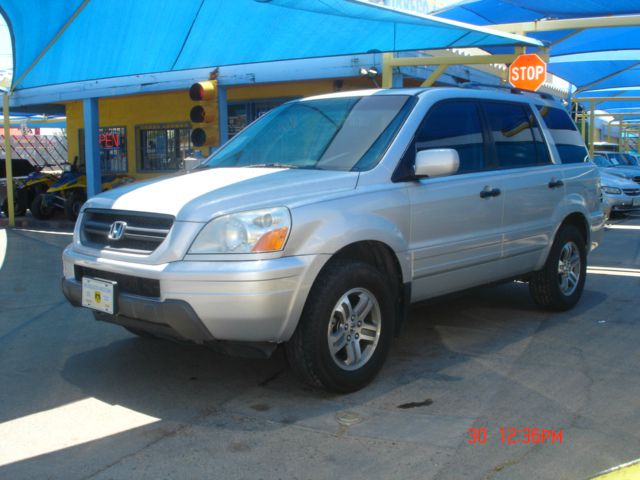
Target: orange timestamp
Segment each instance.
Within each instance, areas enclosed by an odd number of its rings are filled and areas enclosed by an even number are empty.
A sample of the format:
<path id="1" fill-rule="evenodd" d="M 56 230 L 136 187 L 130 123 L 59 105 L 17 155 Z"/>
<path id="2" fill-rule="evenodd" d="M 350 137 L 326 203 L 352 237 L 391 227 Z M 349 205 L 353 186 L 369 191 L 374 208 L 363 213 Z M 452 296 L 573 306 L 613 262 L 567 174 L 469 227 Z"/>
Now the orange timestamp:
<path id="1" fill-rule="evenodd" d="M 548 443 L 555 444 L 563 444 L 563 430 L 546 429 L 535 427 L 524 427 L 520 428 L 506 427 L 499 427 L 500 438 L 502 443 L 511 445 L 520 444 L 544 444 Z M 484 444 L 487 442 L 488 434 L 487 428 L 482 427 L 478 428 L 468 428 L 468 436 L 468 444 Z"/>

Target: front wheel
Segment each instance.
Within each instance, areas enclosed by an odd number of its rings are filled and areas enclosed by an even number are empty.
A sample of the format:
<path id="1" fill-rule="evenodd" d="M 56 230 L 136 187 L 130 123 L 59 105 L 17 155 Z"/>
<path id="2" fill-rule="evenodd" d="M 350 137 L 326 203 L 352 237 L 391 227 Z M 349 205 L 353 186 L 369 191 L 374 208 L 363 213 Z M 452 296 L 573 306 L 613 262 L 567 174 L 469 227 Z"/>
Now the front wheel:
<path id="1" fill-rule="evenodd" d="M 367 385 L 381 369 L 390 348 L 394 329 L 394 303 L 387 279 L 375 268 L 365 263 L 336 261 L 325 267 L 312 287 L 296 331 L 285 347 L 289 363 L 294 373 L 305 383 L 342 393 L 355 391 Z"/>
<path id="2" fill-rule="evenodd" d="M 41 193 L 36 195 L 30 207 L 31 212 L 33 216 L 37 219 L 41 220 L 45 220 L 51 218 L 54 214 L 54 208 L 49 206 L 45 198 L 45 194 Z"/>
<path id="3" fill-rule="evenodd" d="M 72 221 L 76 220 L 79 214 L 80 210 L 86 199 L 85 193 L 78 191 L 72 191 L 65 201 L 64 207 L 65 213 L 68 219 Z"/>
<path id="4" fill-rule="evenodd" d="M 532 297 L 537 304 L 551 310 L 564 311 L 573 308 L 581 297 L 586 277 L 587 262 L 586 257 L 586 242 L 579 230 L 570 224 L 561 228 L 557 234 L 546 262 L 542 270 L 533 273 L 529 282 L 529 289 Z"/>

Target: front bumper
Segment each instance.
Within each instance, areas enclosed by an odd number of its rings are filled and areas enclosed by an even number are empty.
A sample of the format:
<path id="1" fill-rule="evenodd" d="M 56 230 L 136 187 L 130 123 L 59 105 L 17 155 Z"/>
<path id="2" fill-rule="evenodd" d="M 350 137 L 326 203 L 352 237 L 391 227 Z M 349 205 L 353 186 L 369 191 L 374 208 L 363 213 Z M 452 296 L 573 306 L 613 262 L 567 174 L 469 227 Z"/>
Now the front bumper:
<path id="1" fill-rule="evenodd" d="M 640 210 L 640 196 L 631 196 L 622 194 L 620 195 L 614 195 L 604 194 L 604 202 L 607 206 L 607 210 L 619 212 L 635 210 Z M 634 199 L 636 204 L 634 206 Z"/>
<path id="2" fill-rule="evenodd" d="M 319 255 L 288 257 L 267 260 L 226 262 L 190 261 L 171 262 L 163 265 L 146 265 L 94 257 L 79 253 L 68 247 L 63 254 L 63 291 L 71 303 L 77 306 L 81 305 L 82 291 L 81 278 L 76 278 L 76 266 L 114 274 L 159 281 L 160 289 L 158 298 L 120 290 L 118 294 L 118 310 L 115 315 L 96 314 L 97 318 L 162 336 L 167 336 L 199 343 L 219 341 L 248 342 L 284 342 L 293 334 L 311 286 L 329 256 Z"/>

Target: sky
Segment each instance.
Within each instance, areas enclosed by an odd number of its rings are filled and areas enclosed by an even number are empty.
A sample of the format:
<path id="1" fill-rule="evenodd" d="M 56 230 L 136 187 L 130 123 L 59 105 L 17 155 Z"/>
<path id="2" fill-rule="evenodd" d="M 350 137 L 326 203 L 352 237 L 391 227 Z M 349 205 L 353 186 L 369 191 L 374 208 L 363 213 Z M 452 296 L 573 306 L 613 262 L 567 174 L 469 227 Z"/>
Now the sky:
<path id="1" fill-rule="evenodd" d="M 12 49 L 9 31 L 4 19 L 0 14 L 0 82 L 3 84 L 2 79 L 7 76 L 7 71 L 11 70 L 13 66 L 12 61 Z"/>

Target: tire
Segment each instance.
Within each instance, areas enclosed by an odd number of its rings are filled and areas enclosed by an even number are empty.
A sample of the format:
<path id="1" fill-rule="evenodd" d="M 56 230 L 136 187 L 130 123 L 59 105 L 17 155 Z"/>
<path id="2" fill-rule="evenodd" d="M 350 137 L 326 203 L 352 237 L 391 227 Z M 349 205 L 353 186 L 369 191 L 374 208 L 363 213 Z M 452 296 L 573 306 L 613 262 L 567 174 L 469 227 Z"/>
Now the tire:
<path id="1" fill-rule="evenodd" d="M 361 262 L 334 261 L 325 267 L 316 280 L 311 290 L 296 330 L 285 346 L 288 361 L 295 375 L 305 383 L 331 391 L 345 393 L 359 390 L 372 381 L 382 367 L 390 348 L 394 330 L 395 314 L 393 292 L 389 287 L 389 281 L 374 267 Z M 346 311 L 360 309 L 361 304 L 369 310 L 359 316 L 344 315 Z M 331 338 L 345 345 L 330 351 Z M 358 361 L 357 350 L 361 355 Z"/>
<path id="2" fill-rule="evenodd" d="M 47 207 L 43 201 L 44 194 L 38 194 L 36 196 L 31 204 L 30 209 L 32 214 L 36 219 L 43 220 L 49 219 L 55 214 L 55 209 L 51 207 Z"/>
<path id="3" fill-rule="evenodd" d="M 124 328 L 131 333 L 141 338 L 150 339 L 156 339 L 157 337 L 152 334 L 145 331 L 133 328 L 127 327 L 122 327 Z"/>
<path id="4" fill-rule="evenodd" d="M 586 277 L 587 262 L 586 253 L 586 242 L 579 230 L 574 226 L 568 225 L 561 228 L 557 234 L 546 262 L 542 270 L 533 273 L 529 281 L 529 291 L 534 301 L 539 305 L 550 310 L 565 311 L 574 307 L 581 297 Z"/>
<path id="5" fill-rule="evenodd" d="M 19 189 L 16 193 L 17 200 L 15 207 L 15 216 L 24 216 L 29 206 L 29 194 L 28 190 L 23 189 Z"/>
<path id="6" fill-rule="evenodd" d="M 18 191 L 18 200 L 14 202 L 14 216 L 18 217 L 19 216 L 23 216 L 26 212 L 26 207 L 22 201 L 20 200 L 24 200 L 22 199 Z M 2 203 L 1 208 L 2 211 L 7 218 L 9 216 L 8 205 L 8 199 L 5 198 Z"/>
<path id="7" fill-rule="evenodd" d="M 74 221 L 76 220 L 79 214 L 80 210 L 82 206 L 86 200 L 86 197 L 83 192 L 77 191 L 73 191 L 65 201 L 64 208 L 65 214 L 69 220 Z"/>

